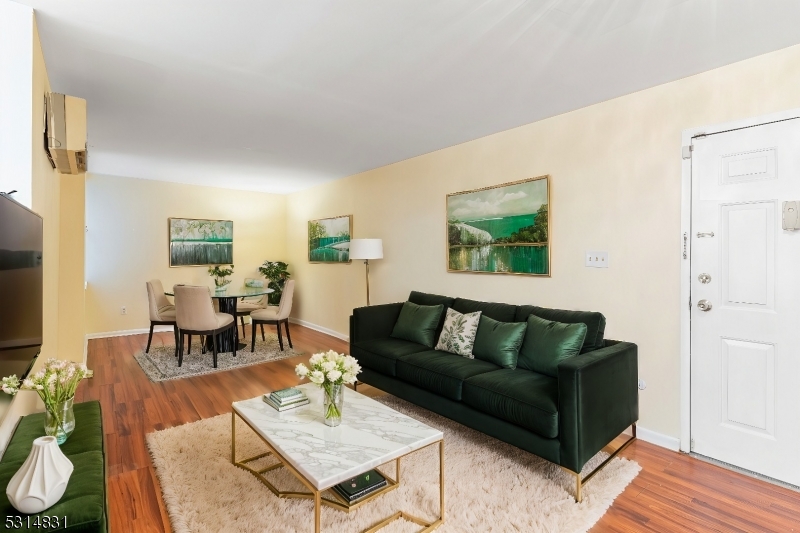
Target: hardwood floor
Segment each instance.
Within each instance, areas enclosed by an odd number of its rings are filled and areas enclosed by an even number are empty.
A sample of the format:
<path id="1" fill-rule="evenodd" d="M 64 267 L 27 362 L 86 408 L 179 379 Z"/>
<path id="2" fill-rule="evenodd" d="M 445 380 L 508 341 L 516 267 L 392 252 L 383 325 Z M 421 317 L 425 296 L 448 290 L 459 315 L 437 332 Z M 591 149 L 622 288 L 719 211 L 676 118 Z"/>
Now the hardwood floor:
<path id="1" fill-rule="evenodd" d="M 75 401 L 101 400 L 106 443 L 108 452 L 110 525 L 112 532 L 155 532 L 170 531 L 169 521 L 145 443 L 145 435 L 150 432 L 231 412 L 230 402 L 257 396 L 263 392 L 299 383 L 293 371 L 295 365 L 317 351 L 331 349 L 348 352 L 347 342 L 292 324 L 292 337 L 295 347 L 307 355 L 214 374 L 159 383 L 150 382 L 133 358 L 133 354 L 145 348 L 147 335 L 89 340 L 88 364 L 96 376 L 81 385 Z M 637 440 L 621 454 L 638 462 L 643 469 L 591 532 L 632 532 L 709 531 L 732 532 L 800 531 L 800 493 L 747 477 L 681 454 Z M 172 333 L 154 335 L 153 345 L 174 343 Z"/>

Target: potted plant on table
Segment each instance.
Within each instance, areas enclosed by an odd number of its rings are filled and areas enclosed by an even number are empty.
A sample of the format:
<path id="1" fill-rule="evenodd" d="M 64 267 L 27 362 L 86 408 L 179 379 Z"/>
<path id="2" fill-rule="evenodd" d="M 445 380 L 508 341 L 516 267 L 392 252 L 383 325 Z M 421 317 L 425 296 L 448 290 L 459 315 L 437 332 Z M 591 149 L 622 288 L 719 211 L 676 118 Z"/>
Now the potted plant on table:
<path id="1" fill-rule="evenodd" d="M 268 287 L 274 291 L 268 295 L 268 303 L 274 305 L 279 304 L 284 286 L 287 280 L 291 275 L 288 271 L 288 264 L 281 261 L 272 261 L 266 260 L 258 270 L 268 281 Z"/>
<path id="2" fill-rule="evenodd" d="M 327 352 L 314 354 L 309 361 L 310 368 L 301 363 L 296 366 L 296 373 L 301 379 L 306 378 L 324 390 L 323 412 L 326 426 L 337 426 L 341 423 L 343 399 L 343 384 L 350 384 L 354 383 L 361 368 L 356 359 L 349 355 L 340 354 L 331 350 Z"/>
<path id="3" fill-rule="evenodd" d="M 75 420 L 73 410 L 73 404 L 75 392 L 82 379 L 92 377 L 93 373 L 84 364 L 54 359 L 49 359 L 42 369 L 20 382 L 16 375 L 2 378 L 1 390 L 10 395 L 16 395 L 19 390 L 31 390 L 37 392 L 44 404 L 46 410 L 45 425 L 45 434 L 56 437 L 58 445 L 63 444 L 75 429 Z"/>
<path id="4" fill-rule="evenodd" d="M 232 281 L 226 278 L 234 273 L 234 266 L 232 263 L 229 268 L 222 268 L 221 265 L 216 265 L 208 268 L 209 275 L 215 278 L 214 279 L 216 290 L 221 290 Z"/>

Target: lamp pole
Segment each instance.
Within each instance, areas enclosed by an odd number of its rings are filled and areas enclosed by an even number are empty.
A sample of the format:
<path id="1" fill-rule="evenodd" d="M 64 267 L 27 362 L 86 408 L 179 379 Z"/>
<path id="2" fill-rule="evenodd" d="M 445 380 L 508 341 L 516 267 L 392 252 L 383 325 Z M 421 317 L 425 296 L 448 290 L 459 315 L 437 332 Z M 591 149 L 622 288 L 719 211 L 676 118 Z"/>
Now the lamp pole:
<path id="1" fill-rule="evenodd" d="M 366 266 L 366 290 L 367 302 L 367 306 L 370 306 L 370 299 L 369 278 L 369 260 L 365 258 L 364 262 Z"/>

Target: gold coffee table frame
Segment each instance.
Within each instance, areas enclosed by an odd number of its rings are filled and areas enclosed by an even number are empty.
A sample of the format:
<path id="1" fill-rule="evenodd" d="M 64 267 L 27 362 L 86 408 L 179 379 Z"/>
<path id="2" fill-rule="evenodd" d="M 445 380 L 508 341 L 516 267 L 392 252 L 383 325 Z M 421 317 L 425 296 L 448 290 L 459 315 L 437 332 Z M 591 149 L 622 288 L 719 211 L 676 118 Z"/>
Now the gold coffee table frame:
<path id="1" fill-rule="evenodd" d="M 321 494 L 331 487 L 318 490 L 273 447 L 247 420 L 240 416 L 234 408 L 232 415 L 231 462 L 235 465 L 253 474 L 277 497 L 286 498 L 314 499 L 314 532 L 320 533 L 321 506 L 324 505 L 347 513 L 400 486 L 400 459 L 406 456 L 438 443 L 440 468 L 439 478 L 440 490 L 440 517 L 431 523 L 402 511 L 397 512 L 362 532 L 363 533 L 374 533 L 394 521 L 402 518 L 424 527 L 418 533 L 426 533 L 437 529 L 444 521 L 445 512 L 444 489 L 444 439 L 439 440 L 396 458 L 396 474 L 394 480 L 381 471 L 387 482 L 387 486 L 352 504 L 348 502 L 334 491 L 330 491 L 336 499 L 322 498 Z M 269 451 L 240 461 L 236 461 L 236 420 L 237 416 L 258 435 Z M 310 492 L 281 491 L 266 479 L 264 473 L 284 467 L 288 469 Z M 246 464 L 272 455 L 279 462 L 263 469 L 258 470 Z"/>

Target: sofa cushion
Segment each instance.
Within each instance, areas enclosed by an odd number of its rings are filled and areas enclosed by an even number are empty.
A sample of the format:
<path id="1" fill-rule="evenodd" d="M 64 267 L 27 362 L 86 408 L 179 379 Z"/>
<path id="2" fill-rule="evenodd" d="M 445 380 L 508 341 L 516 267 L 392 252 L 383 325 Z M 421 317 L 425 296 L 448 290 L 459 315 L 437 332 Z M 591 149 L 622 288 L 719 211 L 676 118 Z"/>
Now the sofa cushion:
<path id="1" fill-rule="evenodd" d="M 546 438 L 557 438 L 559 425 L 557 404 L 558 392 L 558 380 L 548 376 L 520 369 L 501 369 L 495 371 L 481 374 L 467 379 L 463 386 L 462 401 L 475 409 L 518 425 Z"/>
<path id="2" fill-rule="evenodd" d="M 525 322 L 531 314 L 547 320 L 568 324 L 583 323 L 587 325 L 587 333 L 581 351 L 583 353 L 604 347 L 604 332 L 606 320 L 603 314 L 598 312 L 577 311 L 554 309 L 532 306 L 521 306 L 517 308 L 515 322 Z"/>
<path id="3" fill-rule="evenodd" d="M 465 357 L 473 358 L 473 347 L 479 324 L 481 313 L 479 312 L 464 314 L 458 312 L 451 308 L 447 308 L 445 322 L 435 349 L 437 350 L 444 351 Z"/>
<path id="4" fill-rule="evenodd" d="M 485 316 L 481 316 L 473 350 L 474 357 L 481 360 L 487 361 L 503 368 L 516 368 L 519 352 L 527 327 L 527 323 L 505 322 L 497 321 Z"/>
<path id="5" fill-rule="evenodd" d="M 456 298 L 452 307 L 457 311 L 463 313 L 470 313 L 478 311 L 482 311 L 482 315 L 502 322 L 514 322 L 517 307 L 516 306 L 503 303 L 485 302 L 470 300 L 468 299 Z"/>
<path id="6" fill-rule="evenodd" d="M 430 350 L 425 346 L 406 340 L 391 338 L 365 340 L 351 346 L 351 355 L 357 359 L 360 365 L 389 376 L 396 377 L 396 360 L 402 357 L 413 353 Z"/>
<path id="7" fill-rule="evenodd" d="M 421 388 L 436 393 L 453 400 L 461 400 L 462 386 L 465 379 L 487 372 L 499 369 L 499 367 L 491 363 L 475 359 L 470 359 L 445 352 L 432 350 L 412 354 L 397 360 L 397 377 Z"/>
<path id="8" fill-rule="evenodd" d="M 435 335 L 443 310 L 442 304 L 432 306 L 418 305 L 412 302 L 404 302 L 396 323 L 390 336 L 396 338 L 418 343 L 430 348 L 434 347 Z"/>
<path id="9" fill-rule="evenodd" d="M 412 290 L 407 300 L 418 305 L 443 305 L 445 311 L 450 308 L 451 308 L 455 299 L 450 297 L 446 296 L 415 291 Z M 445 312 L 443 312 L 436 329 L 435 338 L 438 338 L 443 326 L 445 318 Z"/>
<path id="10" fill-rule="evenodd" d="M 587 327 L 584 323 L 568 324 L 546 320 L 531 314 L 527 320 L 527 330 L 522 348 L 519 354 L 518 367 L 554 377 L 558 377 L 558 366 L 561 361 L 579 354 L 586 335 Z"/>

